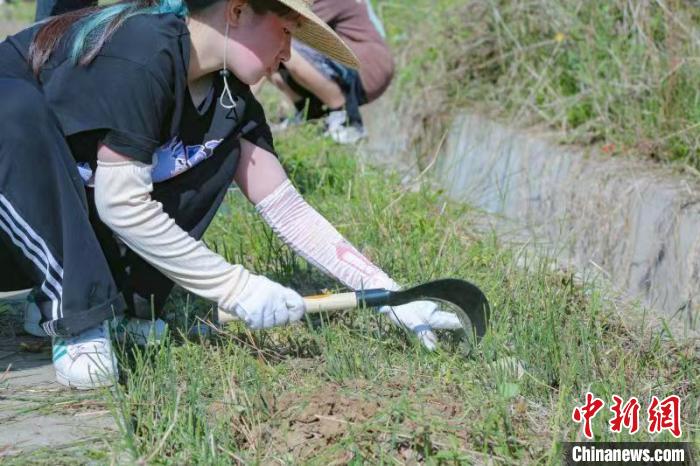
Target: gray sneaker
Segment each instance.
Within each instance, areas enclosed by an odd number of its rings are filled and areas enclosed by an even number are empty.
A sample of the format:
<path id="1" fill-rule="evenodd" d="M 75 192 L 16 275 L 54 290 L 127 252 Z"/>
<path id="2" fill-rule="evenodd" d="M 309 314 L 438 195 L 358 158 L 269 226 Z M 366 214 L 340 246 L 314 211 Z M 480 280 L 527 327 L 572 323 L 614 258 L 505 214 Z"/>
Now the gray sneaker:
<path id="1" fill-rule="evenodd" d="M 31 335 L 39 337 L 48 337 L 48 336 L 40 324 L 42 317 L 40 310 L 36 303 L 33 299 L 28 299 L 25 305 L 23 315 L 23 328 L 25 332 Z"/>
<path id="2" fill-rule="evenodd" d="M 167 324 L 162 319 L 150 320 L 127 317 L 116 317 L 110 321 L 110 327 L 115 338 L 119 341 L 129 340 L 137 345 L 145 346 L 147 345 L 158 344 L 163 337 L 167 328 Z"/>

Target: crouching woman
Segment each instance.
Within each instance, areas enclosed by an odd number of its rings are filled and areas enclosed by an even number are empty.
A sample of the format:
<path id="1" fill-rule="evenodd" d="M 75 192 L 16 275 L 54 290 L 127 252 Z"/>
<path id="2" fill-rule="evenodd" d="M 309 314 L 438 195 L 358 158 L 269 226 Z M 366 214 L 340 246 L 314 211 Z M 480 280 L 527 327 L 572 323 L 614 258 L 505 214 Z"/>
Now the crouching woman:
<path id="1" fill-rule="evenodd" d="M 303 299 L 294 291 L 226 261 L 200 241 L 233 180 L 282 240 L 317 267 L 352 288 L 369 287 L 399 288 L 397 284 L 356 250 L 324 218 L 305 202 L 289 181 L 276 156 L 272 138 L 262 109 L 248 88 L 289 58 L 292 35 L 348 66 L 358 65 L 350 49 L 311 10 L 306 0 L 193 0 L 185 5 L 179 0 L 139 0 L 69 12 L 32 27 L 0 43 L 0 112 L 3 123 L 0 142 L 0 290 L 34 287 L 42 313 L 41 326 L 53 339 L 53 361 L 60 384 L 85 389 L 113 384 L 119 372 L 110 340 L 110 321 L 145 302 L 160 307 L 175 284 L 217 303 L 220 309 L 242 319 L 252 328 L 264 328 L 300 320 L 304 313 Z M 437 311 L 433 304 L 417 302 L 386 311 L 394 322 L 415 331 L 428 347 L 434 344 L 431 326 L 459 327 L 459 323 Z"/>

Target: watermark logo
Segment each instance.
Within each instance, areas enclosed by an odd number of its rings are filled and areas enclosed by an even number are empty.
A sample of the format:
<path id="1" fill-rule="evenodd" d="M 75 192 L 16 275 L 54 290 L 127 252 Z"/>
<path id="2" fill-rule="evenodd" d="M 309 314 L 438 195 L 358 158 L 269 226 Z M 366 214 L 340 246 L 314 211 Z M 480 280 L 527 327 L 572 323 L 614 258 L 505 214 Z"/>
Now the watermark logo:
<path id="1" fill-rule="evenodd" d="M 651 434 L 656 434 L 666 431 L 670 432 L 676 439 L 682 436 L 680 409 L 680 397 L 672 395 L 661 400 L 656 396 L 652 396 L 647 411 L 646 423 L 647 431 Z M 631 397 L 626 401 L 618 395 L 612 395 L 613 402 L 609 410 L 613 414 L 608 423 L 610 431 L 614 433 L 621 433 L 624 428 L 631 434 L 637 433 L 640 429 L 640 417 L 641 405 L 637 397 Z M 584 404 L 573 409 L 572 419 L 575 423 L 582 424 L 583 435 L 589 440 L 594 438 L 592 427 L 592 420 L 602 409 L 605 405 L 604 400 L 587 391 Z"/>
<path id="2" fill-rule="evenodd" d="M 564 464 L 568 466 L 609 466 L 632 465 L 637 464 L 647 466 L 697 466 L 693 453 L 692 447 L 689 442 L 563 442 Z"/>
<path id="3" fill-rule="evenodd" d="M 583 434 L 589 439 L 593 439 L 593 434 L 591 424 L 592 420 L 604 406 L 604 400 L 597 398 L 591 393 L 589 391 L 586 395 L 586 403 L 582 406 L 574 408 L 572 415 L 572 420 L 577 423 L 583 423 Z"/>
<path id="4" fill-rule="evenodd" d="M 624 427 L 630 434 L 634 434 L 639 431 L 639 413 L 641 405 L 636 397 L 631 397 L 623 406 L 623 399 L 617 395 L 613 395 L 613 399 L 614 403 L 610 410 L 613 412 L 614 416 L 609 423 L 611 432 L 620 433 Z"/>
<path id="5" fill-rule="evenodd" d="M 661 401 L 655 396 L 652 396 L 652 400 L 648 409 L 649 433 L 659 433 L 667 429 L 675 438 L 679 438 L 682 433 L 680 423 L 680 398 L 674 394 Z"/>

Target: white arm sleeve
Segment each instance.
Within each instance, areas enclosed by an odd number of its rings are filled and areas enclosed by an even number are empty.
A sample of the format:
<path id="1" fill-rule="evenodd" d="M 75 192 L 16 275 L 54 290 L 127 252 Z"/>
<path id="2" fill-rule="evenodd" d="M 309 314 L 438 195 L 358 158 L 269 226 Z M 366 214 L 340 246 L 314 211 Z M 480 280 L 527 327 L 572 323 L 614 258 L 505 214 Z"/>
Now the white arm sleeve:
<path id="1" fill-rule="evenodd" d="M 400 289 L 399 285 L 390 278 L 349 243 L 343 237 L 328 221 L 305 201 L 291 183 L 288 179 L 255 206 L 257 210 L 279 238 L 310 263 L 327 274 L 337 279 L 353 290 L 377 288 Z"/>
<path id="2" fill-rule="evenodd" d="M 228 264 L 224 258 L 208 249 L 203 242 L 195 240 L 183 230 L 164 212 L 161 204 L 150 197 L 153 189 L 150 166 L 136 161 L 120 162 L 105 162 L 99 161 L 95 176 L 95 204 L 101 220 L 132 250 L 177 284 L 191 292 L 216 302 L 221 309 L 234 314 L 237 297 L 248 282 L 249 272 L 241 266 Z"/>

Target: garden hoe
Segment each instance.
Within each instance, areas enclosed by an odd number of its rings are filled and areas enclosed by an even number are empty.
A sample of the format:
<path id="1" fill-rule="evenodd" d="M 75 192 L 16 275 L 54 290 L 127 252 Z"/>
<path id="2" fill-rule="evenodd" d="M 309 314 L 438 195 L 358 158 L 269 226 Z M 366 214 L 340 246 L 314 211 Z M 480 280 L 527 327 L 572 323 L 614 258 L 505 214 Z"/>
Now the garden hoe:
<path id="1" fill-rule="evenodd" d="M 441 279 L 398 291 L 391 291 L 384 289 L 370 289 L 338 294 L 311 296 L 304 298 L 307 313 L 327 312 L 360 307 L 396 306 L 418 300 L 427 300 L 445 302 L 453 305 L 449 310 L 456 314 L 467 334 L 474 332 L 479 339 L 486 333 L 490 312 L 489 304 L 483 292 L 476 286 L 466 281 L 457 279 Z"/>

